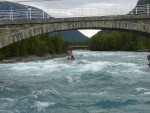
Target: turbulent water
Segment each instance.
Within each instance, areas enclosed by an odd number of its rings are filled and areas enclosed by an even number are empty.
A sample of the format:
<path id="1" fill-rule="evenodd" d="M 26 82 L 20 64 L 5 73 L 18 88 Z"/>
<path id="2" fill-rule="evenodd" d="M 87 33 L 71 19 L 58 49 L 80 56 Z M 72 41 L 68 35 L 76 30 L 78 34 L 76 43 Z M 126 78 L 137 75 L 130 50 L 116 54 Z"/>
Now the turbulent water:
<path id="1" fill-rule="evenodd" d="M 74 61 L 66 61 L 67 57 L 63 58 L 59 58 L 50 60 L 21 63 L 5 64 L 0 64 L 0 113 L 150 113 L 150 68 L 147 66 L 148 62 L 146 56 L 150 53 L 122 52 L 102 52 L 80 51 L 73 51 L 74 56 L 75 54 L 76 60 Z"/>

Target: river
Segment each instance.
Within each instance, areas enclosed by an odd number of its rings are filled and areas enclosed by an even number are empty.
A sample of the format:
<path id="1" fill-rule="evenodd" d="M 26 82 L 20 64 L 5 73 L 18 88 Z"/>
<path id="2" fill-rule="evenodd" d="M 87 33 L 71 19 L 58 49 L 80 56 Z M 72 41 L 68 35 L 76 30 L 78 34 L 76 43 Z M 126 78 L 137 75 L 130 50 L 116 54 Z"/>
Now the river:
<path id="1" fill-rule="evenodd" d="M 77 59 L 74 61 L 66 61 L 67 57 L 48 60 L 43 61 L 25 62 L 14 63 L 6 64 L 0 64 L 0 113 L 149 113 L 150 109 L 150 69 L 147 64 L 148 64 L 147 58 L 146 58 L 149 53 L 145 52 L 101 52 L 81 51 L 77 51 L 77 50 L 72 52 Z"/>

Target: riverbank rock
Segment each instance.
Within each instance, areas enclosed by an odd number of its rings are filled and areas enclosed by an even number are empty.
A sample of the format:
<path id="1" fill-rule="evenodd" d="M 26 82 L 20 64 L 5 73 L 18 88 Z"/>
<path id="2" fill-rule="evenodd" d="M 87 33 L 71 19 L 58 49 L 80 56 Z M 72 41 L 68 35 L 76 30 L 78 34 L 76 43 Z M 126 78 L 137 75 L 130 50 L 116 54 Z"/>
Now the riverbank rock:
<path id="1" fill-rule="evenodd" d="M 32 56 L 30 55 L 31 56 L 21 57 L 16 57 L 8 59 L 3 59 L 5 60 L 0 61 L 0 63 L 10 63 L 21 62 L 25 62 L 34 61 L 45 60 L 57 58 L 69 56 L 71 55 L 69 53 L 65 53 L 63 54 L 54 54 L 52 55 L 48 54 L 42 57 L 37 56 L 33 55 Z"/>
<path id="2" fill-rule="evenodd" d="M 138 50 L 135 52 L 150 52 L 150 49 L 143 49 L 142 50 Z"/>
<path id="3" fill-rule="evenodd" d="M 150 63 L 150 53 L 147 57 L 147 58 Z"/>

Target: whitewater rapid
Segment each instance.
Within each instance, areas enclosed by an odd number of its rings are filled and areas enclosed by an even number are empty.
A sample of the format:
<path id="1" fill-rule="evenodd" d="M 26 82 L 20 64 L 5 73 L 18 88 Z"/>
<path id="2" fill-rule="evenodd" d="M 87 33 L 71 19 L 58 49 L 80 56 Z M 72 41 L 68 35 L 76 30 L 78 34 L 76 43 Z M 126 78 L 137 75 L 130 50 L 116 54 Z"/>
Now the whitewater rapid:
<path id="1" fill-rule="evenodd" d="M 73 51 L 73 55 L 76 57 L 76 61 L 66 61 L 67 57 L 59 58 L 48 60 L 43 61 L 25 62 L 5 64 L 0 64 L 0 113 L 63 113 L 99 113 L 101 112 L 106 113 L 110 112 L 121 113 L 125 113 L 129 112 L 136 113 L 148 113 L 150 110 L 149 105 L 150 107 L 150 70 L 148 66 L 148 62 L 146 58 L 149 53 L 145 52 L 99 52 L 83 51 L 79 50 L 77 51 Z"/>

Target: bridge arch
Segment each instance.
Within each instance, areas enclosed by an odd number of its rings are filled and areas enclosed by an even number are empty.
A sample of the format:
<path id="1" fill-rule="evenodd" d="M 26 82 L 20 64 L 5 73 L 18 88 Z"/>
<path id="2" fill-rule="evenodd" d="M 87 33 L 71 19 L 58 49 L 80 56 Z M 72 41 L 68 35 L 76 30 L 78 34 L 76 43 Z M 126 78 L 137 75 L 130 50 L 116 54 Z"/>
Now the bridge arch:
<path id="1" fill-rule="evenodd" d="M 4 47 L 15 42 L 25 39 L 29 37 L 39 35 L 45 33 L 57 31 L 69 30 L 80 29 L 107 29 L 127 30 L 141 32 L 146 33 L 150 33 L 150 25 L 148 24 L 140 23 L 136 23 L 125 21 L 114 20 L 110 20 L 92 21 L 93 20 L 86 21 L 88 20 L 84 21 L 83 20 L 81 21 L 68 21 L 52 22 L 47 24 L 39 25 L 38 26 L 23 30 L 21 30 L 18 32 L 8 35 L 4 36 L 0 38 L 0 48 Z"/>

